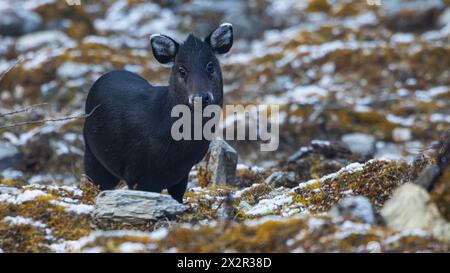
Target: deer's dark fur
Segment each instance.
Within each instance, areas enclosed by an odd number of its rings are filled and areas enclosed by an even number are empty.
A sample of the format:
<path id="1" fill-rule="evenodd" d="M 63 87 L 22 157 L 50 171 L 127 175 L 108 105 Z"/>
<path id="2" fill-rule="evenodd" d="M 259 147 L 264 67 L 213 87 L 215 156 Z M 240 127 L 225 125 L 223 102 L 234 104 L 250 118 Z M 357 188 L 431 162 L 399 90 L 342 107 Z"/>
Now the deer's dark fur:
<path id="1" fill-rule="evenodd" d="M 192 167 L 202 159 L 207 152 L 209 144 L 209 140 L 185 140 L 175 141 L 171 136 L 171 128 L 175 118 L 171 118 L 171 110 L 176 105 L 183 104 L 192 106 L 193 98 L 199 97 L 204 105 L 213 104 L 223 106 L 223 87 L 221 71 L 216 55 L 227 53 L 232 46 L 233 36 L 231 24 L 223 24 L 202 40 L 190 34 L 184 43 L 180 44 L 168 36 L 158 34 L 151 37 L 151 44 L 154 57 L 161 63 L 172 67 L 168 86 L 153 86 L 136 74 L 126 71 L 112 71 L 99 78 L 90 89 L 86 102 L 86 113 L 92 113 L 86 119 L 84 128 L 85 150 L 85 172 L 88 177 L 103 190 L 110 189 L 116 186 L 120 180 L 125 180 L 131 189 L 159 192 L 167 188 L 170 195 L 180 203 L 185 192 L 189 173 Z"/>

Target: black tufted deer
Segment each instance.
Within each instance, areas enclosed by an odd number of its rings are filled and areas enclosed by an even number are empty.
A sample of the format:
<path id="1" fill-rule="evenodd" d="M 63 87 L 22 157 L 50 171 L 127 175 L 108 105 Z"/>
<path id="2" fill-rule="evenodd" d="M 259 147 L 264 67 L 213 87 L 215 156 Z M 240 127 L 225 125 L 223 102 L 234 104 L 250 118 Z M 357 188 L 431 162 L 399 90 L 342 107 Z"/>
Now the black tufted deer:
<path id="1" fill-rule="evenodd" d="M 182 104 L 192 107 L 193 99 L 201 101 L 203 105 L 215 104 L 222 107 L 223 99 L 223 86 L 220 66 L 216 55 L 225 54 L 230 50 L 233 42 L 233 32 L 231 24 L 226 23 L 221 25 L 202 41 L 191 33 L 181 45 L 170 37 L 158 34 L 151 37 L 152 52 L 158 62 L 172 67 L 168 86 L 153 86 L 136 74 L 126 71 L 112 71 L 99 78 L 90 89 L 86 102 L 85 112 L 89 113 L 84 126 L 85 153 L 84 162 L 86 175 L 103 190 L 114 188 L 120 180 L 125 180 L 130 189 L 157 192 L 167 189 L 169 194 L 181 203 L 187 185 L 188 175 L 192 167 L 202 159 L 208 150 L 209 140 L 174 140 L 171 136 L 171 127 L 175 120 L 171 115 L 171 111 L 174 106 Z"/>

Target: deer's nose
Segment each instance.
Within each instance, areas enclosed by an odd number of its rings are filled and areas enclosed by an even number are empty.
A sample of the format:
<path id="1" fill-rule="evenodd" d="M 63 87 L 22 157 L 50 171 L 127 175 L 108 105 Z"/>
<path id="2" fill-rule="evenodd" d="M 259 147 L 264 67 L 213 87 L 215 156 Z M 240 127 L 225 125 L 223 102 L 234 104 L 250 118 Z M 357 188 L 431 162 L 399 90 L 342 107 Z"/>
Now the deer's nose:
<path id="1" fill-rule="evenodd" d="M 201 102 L 203 107 L 204 106 L 209 105 L 213 103 L 214 99 L 214 97 L 212 93 L 210 92 L 200 92 L 193 95 L 189 98 L 189 103 L 192 105 L 197 102 Z"/>

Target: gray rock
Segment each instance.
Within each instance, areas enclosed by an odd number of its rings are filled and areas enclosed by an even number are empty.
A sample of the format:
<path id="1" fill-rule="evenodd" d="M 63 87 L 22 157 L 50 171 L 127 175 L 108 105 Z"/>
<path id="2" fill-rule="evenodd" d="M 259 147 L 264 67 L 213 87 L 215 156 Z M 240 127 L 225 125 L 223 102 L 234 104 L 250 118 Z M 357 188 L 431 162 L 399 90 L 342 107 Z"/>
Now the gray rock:
<path id="1" fill-rule="evenodd" d="M 42 18 L 36 13 L 22 8 L 10 7 L 0 8 L 0 35 L 7 36 L 18 36 L 22 35 L 38 30 L 41 26 L 42 22 Z"/>
<path id="2" fill-rule="evenodd" d="M 207 161 L 203 163 L 205 164 L 207 169 L 210 174 L 211 183 L 214 185 L 233 185 L 235 181 L 237 163 L 238 161 L 238 156 L 236 151 L 225 141 L 221 139 L 216 139 L 211 142 L 207 156 L 205 157 Z"/>
<path id="3" fill-rule="evenodd" d="M 431 190 L 433 185 L 436 181 L 441 173 L 440 174 L 440 170 L 439 166 L 432 164 L 434 165 L 429 165 L 424 168 L 415 182 L 418 186 L 419 185 L 428 190 Z"/>
<path id="4" fill-rule="evenodd" d="M 277 172 L 273 172 L 270 176 L 266 178 L 265 183 L 265 184 L 272 185 L 275 187 L 286 186 L 291 186 L 295 184 L 299 184 L 296 181 L 296 176 L 295 172 L 287 172 L 275 171 Z"/>
<path id="5" fill-rule="evenodd" d="M 263 32 L 264 23 L 261 17 L 264 14 L 255 14 L 255 12 L 249 12 L 251 3 L 247 1 L 233 0 L 195 0 L 180 6 L 180 14 L 188 14 L 195 19 L 190 21 L 189 29 L 193 29 L 195 33 L 199 33 L 199 35 L 205 36 L 220 23 L 225 22 L 233 23 L 235 32 L 234 35 L 238 38 L 252 38 L 259 37 Z"/>
<path id="6" fill-rule="evenodd" d="M 349 133 L 351 134 L 346 134 L 341 137 L 342 142 L 344 142 L 350 150 L 351 152 L 364 156 L 368 156 L 373 154 L 375 150 L 375 146 L 376 140 L 374 136 L 361 133 Z"/>
<path id="7" fill-rule="evenodd" d="M 311 147 L 302 147 L 298 150 L 292 155 L 288 158 L 288 162 L 293 162 L 297 160 L 302 158 L 313 151 L 313 148 Z"/>
<path id="8" fill-rule="evenodd" d="M 386 14 L 385 20 L 388 27 L 401 31 L 410 31 L 422 28 L 432 28 L 436 26 L 439 14 L 446 6 L 442 0 L 429 0 L 425 1 L 421 0 L 397 0 L 395 1 L 383 1 L 382 7 Z"/>
<path id="9" fill-rule="evenodd" d="M 450 242 L 450 223 L 445 220 L 441 215 L 435 203 L 431 201 L 431 198 L 428 192 L 421 186 L 411 183 L 405 183 L 394 191 L 392 198 L 385 203 L 381 211 L 381 214 L 385 220 L 387 226 L 393 229 L 397 229 L 411 231 L 421 229 L 429 232 L 439 239 L 446 242 Z"/>
<path id="10" fill-rule="evenodd" d="M 340 201 L 330 210 L 329 214 L 336 217 L 353 217 L 358 219 L 366 223 L 371 224 L 376 224 L 376 218 L 374 210 L 372 205 L 369 199 L 363 196 L 351 196 L 353 197 L 348 197 Z"/>
<path id="11" fill-rule="evenodd" d="M 450 7 L 448 7 L 442 14 L 439 18 L 438 22 L 441 27 L 442 25 L 442 27 L 450 24 Z"/>
<path id="12" fill-rule="evenodd" d="M 20 162 L 22 158 L 22 154 L 16 147 L 6 143 L 1 143 L 0 141 L 0 171 L 2 171 L 8 168 L 13 167 Z"/>
<path id="13" fill-rule="evenodd" d="M 185 211 L 185 206 L 179 203 L 170 196 L 158 193 L 129 190 L 109 190 L 102 192 L 97 196 L 94 211 L 94 217 L 98 220 L 103 221 L 122 222 L 130 224 L 140 224 L 167 218 L 171 218 Z"/>

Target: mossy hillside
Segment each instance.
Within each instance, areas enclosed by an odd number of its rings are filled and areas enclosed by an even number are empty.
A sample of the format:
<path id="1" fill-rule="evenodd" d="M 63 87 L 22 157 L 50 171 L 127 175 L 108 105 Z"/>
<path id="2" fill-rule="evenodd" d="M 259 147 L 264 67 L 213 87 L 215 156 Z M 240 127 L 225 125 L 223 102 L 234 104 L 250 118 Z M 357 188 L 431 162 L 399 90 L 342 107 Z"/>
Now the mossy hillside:
<path id="1" fill-rule="evenodd" d="M 34 53 L 38 56 L 46 56 L 40 65 L 30 67 L 30 63 L 35 59 L 26 59 L 15 66 L 5 77 L 2 82 L 2 87 L 7 90 L 13 90 L 19 86 L 24 89 L 26 99 L 29 104 L 40 103 L 44 99 L 48 101 L 56 102 L 60 107 L 65 106 L 71 106 L 71 102 L 77 99 L 79 88 L 88 89 L 99 75 L 111 70 L 123 69 L 127 65 L 135 64 L 143 68 L 141 75 L 153 82 L 158 81 L 163 81 L 160 75 L 168 75 L 162 72 L 167 70 L 155 64 L 148 65 L 152 60 L 148 52 L 143 53 L 128 49 L 119 49 L 106 46 L 98 43 L 86 41 L 81 43 L 76 48 L 67 48 L 63 52 L 57 51 L 53 53 L 48 53 L 48 49 L 43 49 Z M 95 73 L 90 72 L 85 76 L 81 80 L 84 84 L 71 87 L 66 85 L 67 79 L 61 77 L 57 74 L 58 68 L 67 62 L 83 65 L 88 65 L 95 70 L 100 70 Z M 53 81 L 57 85 L 49 92 L 45 93 L 45 95 L 41 92 L 42 86 Z M 3 102 L 10 104 L 16 103 L 15 98 L 9 98 Z"/>
<path id="2" fill-rule="evenodd" d="M 77 249 L 75 244 L 70 243 L 64 251 L 86 251 L 119 252 L 124 250 L 142 252 L 176 251 L 185 252 L 197 251 L 204 252 L 230 251 L 259 252 L 269 252 L 304 251 L 309 252 L 332 251 L 357 251 L 361 252 L 378 251 L 443 251 L 446 246 L 436 241 L 424 233 L 417 234 L 401 233 L 378 226 L 373 226 L 350 219 L 334 219 L 327 216 L 276 217 L 288 208 L 295 209 L 301 207 L 305 210 L 314 213 L 326 212 L 334 204 L 348 195 L 365 195 L 378 208 L 388 199 L 393 189 L 405 182 L 412 167 L 404 162 L 374 160 L 364 164 L 352 171 L 341 171 L 334 175 L 327 176 L 310 181 L 307 186 L 291 191 L 292 201 L 287 207 L 272 212 L 275 216 L 259 219 L 265 215 L 247 215 L 238 205 L 244 201 L 255 207 L 265 198 L 274 198 L 271 193 L 275 190 L 272 186 L 261 183 L 239 189 L 225 186 L 213 186 L 191 189 L 186 193 L 185 200 L 188 210 L 172 222 L 163 222 L 148 226 L 115 225 L 106 229 L 123 230 L 117 235 L 102 231 L 90 214 L 79 214 L 67 211 L 63 206 L 51 204 L 55 201 L 69 202 L 67 198 L 75 200 L 81 204 L 92 204 L 99 190 L 91 184 L 84 182 L 77 187 L 24 185 L 6 180 L 4 185 L 12 185 L 21 192 L 34 189 L 42 190 L 46 194 L 20 204 L 0 202 L 0 229 L 5 230 L 0 248 L 9 252 L 45 252 L 59 250 L 68 241 L 76 240 L 97 234 L 95 238 Z M 20 216 L 42 224 L 50 230 L 50 236 L 46 229 L 36 227 L 31 224 L 12 225 L 4 219 L 8 217 Z M 131 232 L 153 231 L 157 233 L 159 229 L 165 229 L 167 234 L 163 239 L 149 235 L 135 234 Z M 231 215 L 225 220 L 218 212 L 222 207 L 231 205 Z"/>
<path id="3" fill-rule="evenodd" d="M 0 220 L 0 248 L 4 252 L 49 252 L 48 242 L 46 239 L 46 235 L 45 231 L 36 227 L 29 225 L 10 225 L 7 221 Z M 5 210 L 8 208 L 3 208 L 1 203 L 0 205 L 0 214 L 6 214 L 1 210 Z"/>
<path id="4" fill-rule="evenodd" d="M 314 178 L 319 178 L 331 173 L 336 172 L 348 164 L 355 162 L 364 162 L 364 157 L 353 153 L 346 147 L 340 143 L 334 142 L 325 142 L 323 143 L 312 141 L 309 145 L 300 147 L 299 151 L 305 150 L 300 157 L 293 160 L 289 160 L 283 165 L 282 169 L 289 172 L 292 171 L 296 173 L 297 181 L 285 186 L 292 187 L 297 186 L 299 181 L 305 181 Z"/>
<path id="5" fill-rule="evenodd" d="M 46 194 L 38 196 L 31 200 L 19 203 L 4 201 L 0 202 L 0 228 L 5 230 L 5 232 L 0 232 L 0 249 L 10 252 L 32 252 L 51 251 L 50 244 L 68 240 L 76 240 L 87 235 L 94 230 L 94 226 L 90 214 L 73 212 L 69 211 L 59 203 L 68 204 L 75 202 L 75 204 L 93 204 L 97 192 L 93 186 L 85 185 L 81 187 L 81 195 L 77 194 L 77 189 L 72 187 L 68 188 L 55 186 L 44 186 L 16 185 L 16 189 L 22 194 L 28 191 L 39 190 Z M 30 224 L 18 224 L 12 225 L 5 221 L 6 217 L 23 217 L 32 221 L 42 223 L 46 228 L 38 228 Z M 2 185 L 12 185 L 8 180 L 7 183 Z"/>
<path id="6" fill-rule="evenodd" d="M 44 24 L 50 24 L 57 20 L 62 16 L 68 19 L 69 24 L 66 24 L 66 28 L 65 33 L 74 38 L 81 38 L 88 35 L 96 33 L 93 23 L 92 15 L 88 13 L 88 9 L 87 9 L 81 5 L 66 5 L 68 4 L 60 1 L 48 1 L 48 2 L 38 6 L 33 10 L 35 11 L 44 18 Z"/>
<path id="7" fill-rule="evenodd" d="M 446 251 L 449 247 L 423 234 L 406 233 L 402 234 L 397 231 L 392 231 L 380 226 L 371 226 L 349 220 L 337 220 L 324 216 L 319 217 L 294 217 L 286 219 L 277 218 L 246 221 L 242 223 L 233 223 L 228 225 L 220 224 L 193 226 L 185 225 L 168 230 L 155 232 L 166 234 L 161 238 L 155 238 L 152 234 L 137 236 L 115 236 L 101 235 L 88 244 L 82 247 L 80 251 L 100 250 L 104 252 L 117 252 L 121 250 L 123 245 L 131 242 L 140 244 L 137 252 L 165 252 L 169 251 L 184 252 L 356 252 L 396 252 L 401 250 L 406 252 L 429 251 Z"/>
<path id="8" fill-rule="evenodd" d="M 344 172 L 331 178 L 322 180 L 318 180 L 314 183 L 310 183 L 305 187 L 301 187 L 295 190 L 293 194 L 293 202 L 305 207 L 312 212 L 323 212 L 327 211 L 336 203 L 343 198 L 350 195 L 360 195 L 368 197 L 378 210 L 391 195 L 393 190 L 403 183 L 408 182 L 408 174 L 411 168 L 406 163 L 393 161 L 373 161 L 363 165 L 362 170 L 354 172 Z"/>
<path id="9" fill-rule="evenodd" d="M 227 197 L 235 188 L 224 186 L 210 186 L 206 188 L 198 188 L 194 190 L 188 190 L 185 194 L 185 199 L 188 205 L 188 210 L 183 214 L 178 217 L 178 221 L 183 222 L 195 223 L 206 220 L 213 220 L 217 219 L 217 211 L 224 202 Z"/>

